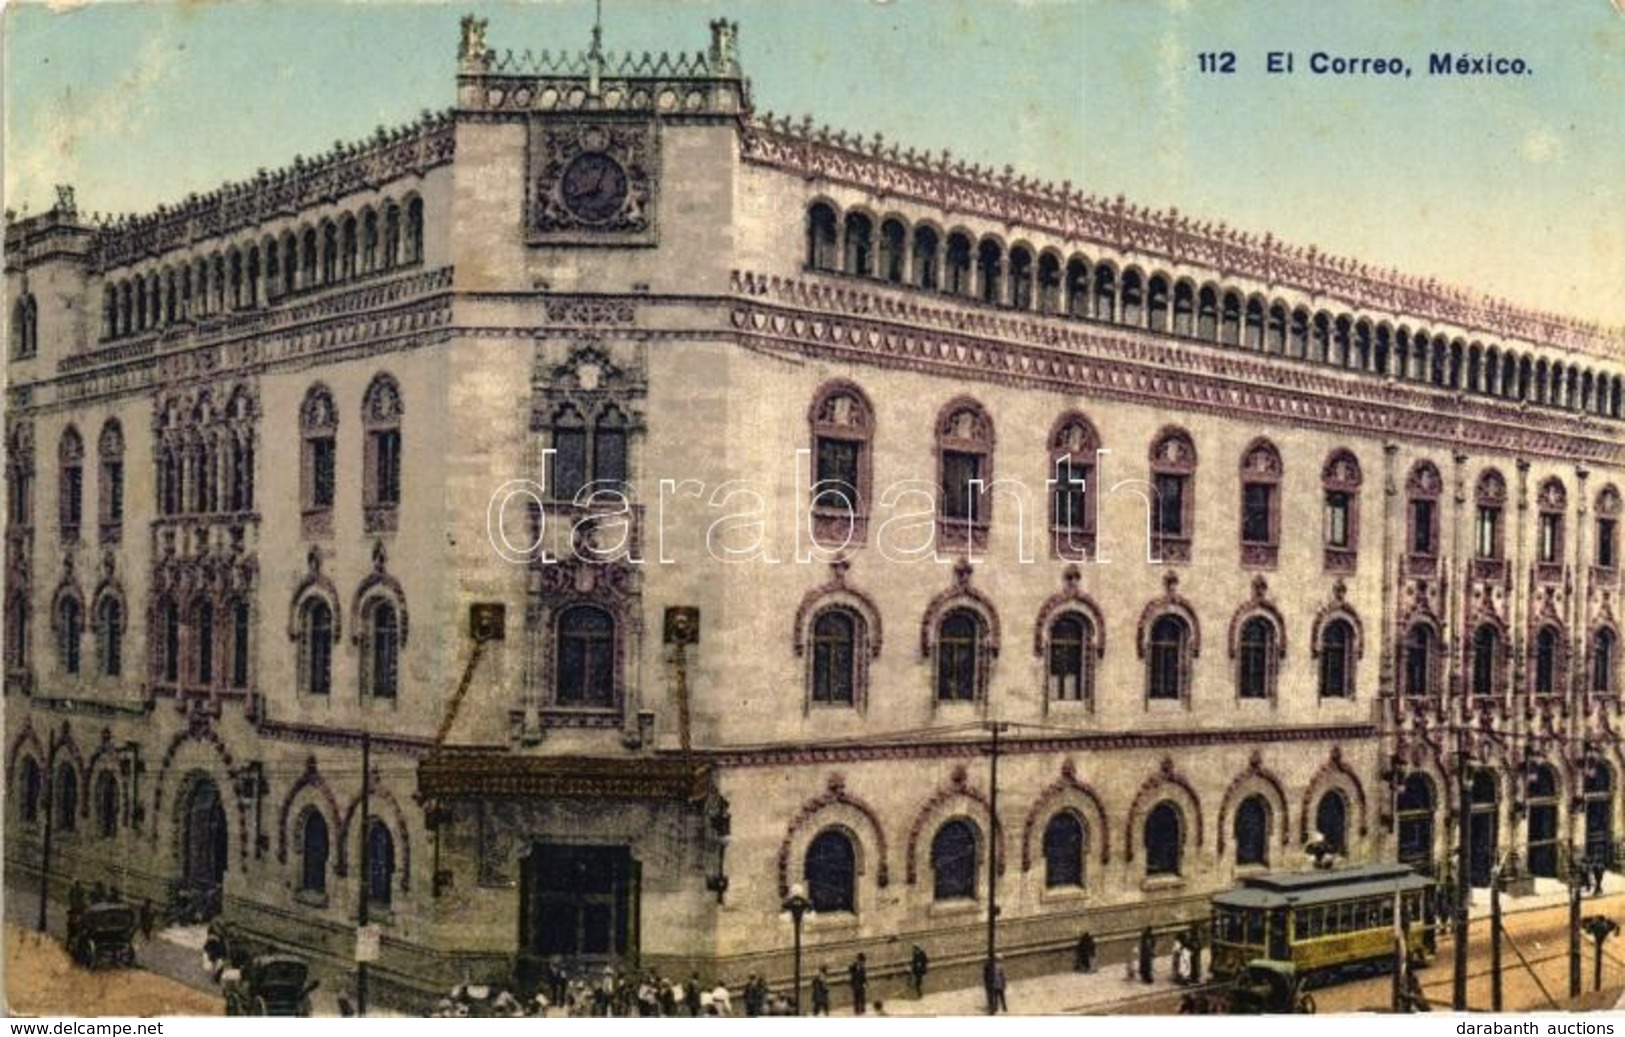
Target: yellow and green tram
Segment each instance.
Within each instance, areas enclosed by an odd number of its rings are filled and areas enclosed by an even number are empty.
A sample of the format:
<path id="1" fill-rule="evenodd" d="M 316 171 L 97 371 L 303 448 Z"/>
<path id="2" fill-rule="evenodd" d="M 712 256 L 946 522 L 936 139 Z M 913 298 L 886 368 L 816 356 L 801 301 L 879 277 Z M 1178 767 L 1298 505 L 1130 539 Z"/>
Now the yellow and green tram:
<path id="1" fill-rule="evenodd" d="M 1340 869 L 1258 875 L 1244 878 L 1240 886 L 1212 897 L 1211 946 L 1213 977 L 1226 982 L 1259 960 L 1289 965 L 1301 979 L 1324 979 L 1336 973 L 1366 967 L 1386 967 L 1393 961 L 1397 928 L 1404 933 L 1409 957 L 1424 964 L 1432 959 L 1436 945 L 1435 927 L 1438 910 L 1436 883 L 1403 864 L 1380 864 Z M 1395 911 L 1400 911 L 1400 923 L 1396 928 Z"/>

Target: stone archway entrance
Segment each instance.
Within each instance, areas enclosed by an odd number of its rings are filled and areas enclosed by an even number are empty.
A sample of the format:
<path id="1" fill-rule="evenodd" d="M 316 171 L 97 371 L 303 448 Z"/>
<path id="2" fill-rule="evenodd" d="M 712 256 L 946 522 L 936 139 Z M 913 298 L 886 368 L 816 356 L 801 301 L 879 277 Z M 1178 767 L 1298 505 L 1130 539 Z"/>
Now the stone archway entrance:
<path id="1" fill-rule="evenodd" d="M 176 891 L 176 908 L 183 918 L 193 921 L 205 921 L 220 914 L 223 884 L 228 861 L 228 832 L 226 815 L 218 786 L 212 778 L 201 772 L 193 772 L 188 778 L 185 792 L 180 802 L 177 856 L 180 864 L 180 876 Z"/>
<path id="2" fill-rule="evenodd" d="M 639 920 L 640 868 L 627 847 L 536 843 L 522 864 L 520 888 L 520 952 L 546 960 L 556 956 L 580 964 L 636 962 L 639 950 Z"/>

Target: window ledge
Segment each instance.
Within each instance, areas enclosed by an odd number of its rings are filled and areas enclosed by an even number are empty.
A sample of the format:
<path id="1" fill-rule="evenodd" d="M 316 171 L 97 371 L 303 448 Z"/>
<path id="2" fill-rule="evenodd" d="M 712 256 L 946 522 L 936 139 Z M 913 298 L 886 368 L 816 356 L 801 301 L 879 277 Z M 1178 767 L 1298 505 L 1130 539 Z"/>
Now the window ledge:
<path id="1" fill-rule="evenodd" d="M 1153 698 L 1148 696 L 1145 701 L 1145 705 L 1148 712 L 1160 714 L 1172 714 L 1188 712 L 1190 708 L 1188 700 L 1181 698 Z"/>
<path id="2" fill-rule="evenodd" d="M 1080 903 L 1087 902 L 1090 898 L 1088 889 L 1083 886 L 1069 886 L 1051 887 L 1047 886 L 1040 889 L 1039 900 L 1041 904 L 1057 904 Z"/>
<path id="3" fill-rule="evenodd" d="M 295 891 L 294 896 L 295 901 L 306 906 L 325 909 L 328 905 L 328 898 L 325 892 L 301 889 Z"/>
<path id="4" fill-rule="evenodd" d="M 1140 888 L 1144 892 L 1150 893 L 1171 891 L 1181 889 L 1187 885 L 1186 880 L 1182 875 L 1148 877 L 1142 880 Z"/>
<path id="5" fill-rule="evenodd" d="M 828 933 L 854 931 L 858 928 L 859 918 L 855 911 L 841 911 L 837 912 L 809 912 L 804 919 L 804 925 L 807 932 Z"/>
<path id="6" fill-rule="evenodd" d="M 932 901 L 928 908 L 928 917 L 937 918 L 948 918 L 970 916 L 974 917 L 982 912 L 982 906 L 979 900 L 961 898 L 944 901 Z"/>

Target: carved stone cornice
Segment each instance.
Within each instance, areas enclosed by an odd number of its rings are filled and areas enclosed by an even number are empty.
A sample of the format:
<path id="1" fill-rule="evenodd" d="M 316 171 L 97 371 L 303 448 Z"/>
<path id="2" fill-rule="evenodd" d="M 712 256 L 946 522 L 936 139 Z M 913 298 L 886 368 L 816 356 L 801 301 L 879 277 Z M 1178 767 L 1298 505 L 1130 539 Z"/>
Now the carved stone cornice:
<path id="1" fill-rule="evenodd" d="M 704 799 L 711 785 L 710 767 L 657 757 L 575 757 L 520 755 L 509 752 L 458 752 L 433 754 L 419 763 L 419 796 L 437 800 L 480 798 L 636 800 L 672 800 L 694 802 Z"/>

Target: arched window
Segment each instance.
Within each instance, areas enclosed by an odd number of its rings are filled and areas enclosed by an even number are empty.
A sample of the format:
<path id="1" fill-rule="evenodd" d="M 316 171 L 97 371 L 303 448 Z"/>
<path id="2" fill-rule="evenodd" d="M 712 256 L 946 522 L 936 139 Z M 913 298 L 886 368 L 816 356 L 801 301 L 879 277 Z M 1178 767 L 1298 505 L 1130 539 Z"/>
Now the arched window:
<path id="1" fill-rule="evenodd" d="M 403 406 L 399 386 L 389 375 L 375 376 L 363 399 L 363 418 L 365 427 L 364 524 L 366 532 L 394 531 L 398 526 L 398 513 L 401 496 Z"/>
<path id="2" fill-rule="evenodd" d="M 305 536 L 331 535 L 331 512 L 336 498 L 336 437 L 338 413 L 331 395 L 324 385 L 316 385 L 307 390 L 300 412 L 301 438 L 301 506 Z"/>
<path id="3" fill-rule="evenodd" d="M 1359 503 L 1362 474 L 1358 459 L 1348 450 L 1336 450 L 1328 457 L 1322 469 L 1322 484 L 1324 496 L 1323 541 L 1323 566 L 1327 572 L 1349 573 L 1355 571 L 1357 562 L 1359 523 Z"/>
<path id="4" fill-rule="evenodd" d="M 930 856 L 933 875 L 933 894 L 935 900 L 972 899 L 976 897 L 977 850 L 978 832 L 968 820 L 954 819 L 943 824 L 933 837 Z"/>
<path id="5" fill-rule="evenodd" d="M 911 282 L 915 287 L 926 290 L 934 290 L 939 286 L 940 240 L 938 233 L 930 226 L 918 226 L 914 230 Z"/>
<path id="6" fill-rule="evenodd" d="M 64 432 L 59 444 L 59 531 L 62 542 L 71 543 L 79 541 L 82 520 L 84 447 L 81 438 L 71 425 Z"/>
<path id="7" fill-rule="evenodd" d="M 1078 612 L 1066 612 L 1055 619 L 1049 630 L 1049 658 L 1048 677 L 1049 693 L 1052 701 L 1087 701 L 1091 698 L 1092 678 L 1090 658 L 1094 642 L 1092 626 L 1087 617 Z"/>
<path id="8" fill-rule="evenodd" d="M 852 839 L 844 832 L 835 828 L 827 828 L 819 833 L 810 843 L 805 855 L 804 878 L 812 910 L 819 913 L 856 911 L 856 853 Z"/>
<path id="9" fill-rule="evenodd" d="M 299 825 L 301 854 L 299 891 L 312 894 L 325 894 L 329 848 L 329 830 L 326 820 L 315 807 L 306 807 L 301 816 Z"/>
<path id="10" fill-rule="evenodd" d="M 874 273 L 873 221 L 865 214 L 858 212 L 849 212 L 845 219 L 845 230 L 844 273 L 856 276 L 869 277 Z"/>
<path id="11" fill-rule="evenodd" d="M 195 667 L 192 677 L 195 684 L 200 687 L 212 687 L 215 677 L 214 654 L 216 630 L 213 604 L 206 600 L 200 600 L 194 604 L 191 614 L 192 657 Z"/>
<path id="12" fill-rule="evenodd" d="M 1332 853 L 1343 856 L 1347 856 L 1347 803 L 1342 793 L 1336 790 L 1330 790 L 1322 796 L 1316 809 L 1315 827 L 1327 849 Z"/>
<path id="13" fill-rule="evenodd" d="M 55 782 L 51 791 L 56 829 L 62 833 L 71 833 L 76 831 L 79 808 L 78 772 L 72 763 L 65 761 L 57 767 Z"/>
<path id="14" fill-rule="evenodd" d="M 1434 793 L 1432 784 L 1424 774 L 1411 774 L 1406 778 L 1397 798 L 1396 811 L 1398 826 L 1398 858 L 1400 862 L 1421 867 L 1425 871 L 1431 868 L 1433 851 Z"/>
<path id="15" fill-rule="evenodd" d="M 838 240 L 839 236 L 837 217 L 834 211 L 829 205 L 819 202 L 809 207 L 807 221 L 807 264 L 810 269 L 820 271 L 833 271 L 839 268 Z"/>
<path id="16" fill-rule="evenodd" d="M 399 679 L 400 624 L 396 606 L 389 599 L 379 596 L 371 599 L 362 607 L 360 614 L 363 635 L 362 660 L 363 696 L 392 701 L 397 698 Z"/>
<path id="17" fill-rule="evenodd" d="M 870 504 L 874 415 L 869 400 L 858 386 L 844 382 L 834 382 L 822 388 L 814 398 L 808 417 L 813 469 L 811 489 L 812 533 L 819 542 L 837 548 L 865 541 Z"/>
<path id="18" fill-rule="evenodd" d="M 1240 473 L 1241 507 L 1240 551 L 1243 566 L 1272 568 L 1277 564 L 1280 536 L 1280 485 L 1283 475 L 1281 458 L 1275 447 L 1266 440 L 1256 440 L 1243 454 Z"/>
<path id="19" fill-rule="evenodd" d="M 404 262 L 409 264 L 419 262 L 423 259 L 424 237 L 424 207 L 421 198 L 414 196 L 407 202 L 406 215 L 406 229 L 404 245 L 405 252 Z"/>
<path id="20" fill-rule="evenodd" d="M 165 598 L 160 602 L 158 610 L 159 627 L 162 649 L 158 656 L 158 668 L 164 682 L 175 685 L 180 680 L 180 619 L 178 606 L 172 598 Z"/>
<path id="21" fill-rule="evenodd" d="M 1172 803 L 1164 801 L 1152 808 L 1145 821 L 1143 834 L 1145 845 L 1146 873 L 1148 877 L 1163 876 L 1178 876 L 1181 872 L 1182 845 L 1183 841 L 1181 820 L 1178 810 Z"/>
<path id="22" fill-rule="evenodd" d="M 1243 800 L 1237 808 L 1234 824 L 1235 861 L 1238 866 L 1263 866 L 1268 864 L 1268 851 L 1270 828 L 1270 811 L 1266 801 L 1262 795 L 1253 795 Z"/>
<path id="23" fill-rule="evenodd" d="M 1442 488 L 1442 482 L 1437 469 L 1430 462 L 1421 461 L 1414 466 L 1407 481 L 1408 513 L 1408 532 L 1407 549 L 1413 566 L 1420 566 L 1430 573 L 1438 552 L 1438 501 Z"/>
<path id="24" fill-rule="evenodd" d="M 1154 556 L 1165 562 L 1189 561 L 1194 529 L 1194 476 L 1197 460 L 1193 442 L 1187 433 L 1179 429 L 1165 429 L 1153 440 L 1150 453 L 1150 469 L 1152 492 L 1150 529 Z"/>
<path id="25" fill-rule="evenodd" d="M 97 836 L 104 839 L 110 839 L 116 835 L 118 822 L 118 784 L 113 774 L 106 770 L 102 770 L 97 777 L 94 789 L 94 798 L 96 814 Z"/>
<path id="26" fill-rule="evenodd" d="M 1052 552 L 1058 557 L 1082 561 L 1095 553 L 1097 518 L 1095 471 L 1100 442 L 1092 423 L 1081 413 L 1063 415 L 1055 426 L 1048 443 L 1050 464 L 1047 476 L 1052 486 L 1050 497 Z"/>
<path id="27" fill-rule="evenodd" d="M 1476 628 L 1473 639 L 1471 687 L 1474 696 L 1489 696 L 1499 693 L 1499 672 L 1503 649 L 1500 633 L 1493 624 L 1484 623 Z"/>
<path id="28" fill-rule="evenodd" d="M 1144 319 L 1143 292 L 1143 277 L 1138 270 L 1130 268 L 1123 271 L 1121 279 L 1121 322 L 1129 326 L 1141 326 Z"/>
<path id="29" fill-rule="evenodd" d="M 1195 309 L 1195 288 L 1189 281 L 1180 281 L 1174 286 L 1173 333 L 1178 336 L 1191 337 L 1195 331 L 1194 317 Z"/>
<path id="30" fill-rule="evenodd" d="M 250 678 L 251 620 L 249 603 L 240 599 L 231 603 L 229 614 L 231 623 L 230 632 L 230 649 L 228 678 L 232 689 L 247 689 Z"/>
<path id="31" fill-rule="evenodd" d="M 1037 300 L 1039 312 L 1052 315 L 1060 313 L 1062 306 L 1062 274 L 1060 260 L 1055 254 L 1046 252 L 1039 258 Z"/>
<path id="32" fill-rule="evenodd" d="M 123 609 L 120 600 L 110 594 L 101 598 L 96 615 L 99 674 L 104 677 L 119 677 L 122 671 L 122 636 L 124 624 Z"/>
<path id="33" fill-rule="evenodd" d="M 326 695 L 330 693 L 332 684 L 332 647 L 334 640 L 333 612 L 328 603 L 319 597 L 313 595 L 306 598 L 299 610 L 299 689 L 303 694 Z"/>
<path id="34" fill-rule="evenodd" d="M 1539 511 L 1537 531 L 1536 559 L 1541 577 L 1545 579 L 1561 579 L 1564 553 L 1564 521 L 1566 506 L 1566 491 L 1561 481 L 1554 478 L 1545 480 L 1538 489 L 1537 498 Z"/>
<path id="35" fill-rule="evenodd" d="M 1273 622 L 1262 616 L 1253 616 L 1242 625 L 1237 651 L 1237 692 L 1241 699 L 1269 699 L 1274 698 L 1276 642 L 1276 634 Z"/>
<path id="36" fill-rule="evenodd" d="M 940 493 L 937 529 L 939 541 L 945 548 L 985 548 L 987 531 L 991 518 L 992 494 L 986 489 L 993 481 L 994 426 L 991 418 L 977 401 L 962 398 L 947 405 L 940 414 L 936 431 Z"/>
<path id="37" fill-rule="evenodd" d="M 57 604 L 57 633 L 58 666 L 63 674 L 76 675 L 80 673 L 80 643 L 83 631 L 83 610 L 78 598 L 71 594 L 65 594 Z"/>
<path id="38" fill-rule="evenodd" d="M 950 233 L 947 242 L 943 288 L 948 295 L 967 296 L 972 293 L 972 243 L 968 236 L 960 232 Z"/>
<path id="39" fill-rule="evenodd" d="M 99 439 L 98 450 L 100 464 L 98 500 L 99 522 L 99 541 L 104 544 L 117 544 L 121 539 L 124 504 L 124 475 L 123 466 L 124 444 L 121 427 L 116 419 L 109 419 L 103 426 Z"/>
<path id="40" fill-rule="evenodd" d="M 1319 693 L 1322 698 L 1337 698 L 1352 697 L 1354 690 L 1354 650 L 1355 642 L 1353 626 L 1346 620 L 1339 618 L 1327 622 L 1321 631 L 1319 679 Z"/>
<path id="41" fill-rule="evenodd" d="M 1087 264 L 1080 258 L 1074 257 L 1067 264 L 1065 276 L 1065 314 L 1073 318 L 1086 318 L 1088 311 L 1088 296 L 1089 276 Z"/>
<path id="42" fill-rule="evenodd" d="M 892 218 L 884 221 L 881 226 L 879 259 L 877 275 L 885 281 L 896 284 L 904 283 L 907 231 L 902 221 Z"/>
<path id="43" fill-rule="evenodd" d="M 1009 302 L 1012 307 L 1022 310 L 1031 310 L 1033 306 L 1033 260 L 1032 253 L 1024 247 L 1017 247 L 1011 251 L 1009 265 Z"/>
<path id="44" fill-rule="evenodd" d="M 354 216 L 347 213 L 342 222 L 340 252 L 341 250 L 340 275 L 345 281 L 352 280 L 356 276 L 359 246 L 358 239 L 358 225 Z"/>
<path id="45" fill-rule="evenodd" d="M 1533 692 L 1539 696 L 1562 692 L 1561 667 L 1561 638 L 1556 628 L 1548 625 L 1541 627 L 1535 638 L 1533 676 Z"/>
<path id="46" fill-rule="evenodd" d="M 1169 286 L 1168 278 L 1161 274 L 1155 274 L 1148 280 L 1147 325 L 1150 330 L 1164 333 L 1168 328 Z"/>
<path id="47" fill-rule="evenodd" d="M 561 403 L 551 415 L 550 426 L 552 447 L 551 470 L 547 491 L 552 500 L 575 501 L 585 490 L 589 495 L 606 484 L 615 487 L 624 487 L 627 475 L 627 436 L 629 423 L 625 414 L 613 404 L 605 404 L 594 420 L 589 422 L 573 403 Z"/>
<path id="48" fill-rule="evenodd" d="M 609 708 L 616 704 L 616 683 L 615 675 L 616 637 L 615 620 L 604 609 L 590 605 L 577 605 L 560 612 L 557 624 L 558 661 L 555 677 L 555 702 L 561 706 Z"/>
<path id="49" fill-rule="evenodd" d="M 1226 345 L 1239 345 L 1241 341 L 1241 323 L 1242 303 L 1240 295 L 1233 291 L 1227 291 L 1222 295 L 1221 309 L 1220 342 Z"/>
<path id="50" fill-rule="evenodd" d="M 812 666 L 813 680 L 811 699 L 813 703 L 850 706 L 856 702 L 858 632 L 863 620 L 852 612 L 841 608 L 829 608 L 819 613 L 814 620 L 812 632 L 813 658 Z"/>
<path id="51" fill-rule="evenodd" d="M 303 263 L 301 274 L 301 288 L 307 290 L 317 287 L 320 283 L 319 273 L 320 269 L 320 243 L 316 229 L 307 228 L 303 233 L 302 239 L 301 256 Z"/>
<path id="52" fill-rule="evenodd" d="M 1093 316 L 1099 321 L 1114 322 L 1117 318 L 1116 303 L 1117 299 L 1116 280 L 1116 272 L 1111 265 L 1103 262 L 1095 266 L 1093 298 Z"/>
<path id="53" fill-rule="evenodd" d="M 1148 682 L 1148 699 L 1182 701 L 1187 695 L 1188 667 L 1190 648 L 1190 631 L 1183 618 L 1169 613 L 1158 618 L 1151 626 L 1147 658 Z"/>
<path id="54" fill-rule="evenodd" d="M 30 661 L 30 609 L 27 595 L 13 589 L 7 596 L 5 619 L 5 661 L 7 670 L 11 672 L 26 671 Z"/>
<path id="55" fill-rule="evenodd" d="M 1245 348 L 1255 351 L 1263 351 L 1265 335 L 1264 321 L 1265 311 L 1262 299 L 1255 296 L 1246 302 L 1244 344 Z"/>
<path id="56" fill-rule="evenodd" d="M 1003 291 L 1003 252 L 1000 243 L 992 239 L 984 239 L 979 245 L 977 251 L 977 273 L 981 300 L 986 303 L 996 305 L 1006 302 Z"/>
<path id="57" fill-rule="evenodd" d="M 974 610 L 962 608 L 949 611 L 940 622 L 936 650 L 938 702 L 972 701 L 980 697 L 982 661 L 982 619 Z"/>
<path id="58" fill-rule="evenodd" d="M 41 770 L 37 762 L 31 757 L 25 757 L 22 763 L 19 786 L 21 790 L 20 815 L 24 824 L 33 824 L 38 820 L 42 791 L 42 781 Z"/>
<path id="59" fill-rule="evenodd" d="M 387 907 L 391 904 L 395 869 L 395 851 L 393 838 L 387 826 L 376 818 L 371 818 L 367 832 L 367 895 L 373 904 Z"/>
<path id="60" fill-rule="evenodd" d="M 1611 484 L 1604 487 L 1597 496 L 1596 507 L 1594 565 L 1606 575 L 1612 575 L 1619 565 L 1618 533 L 1619 517 L 1625 509 L 1621 496 L 1616 487 Z"/>
<path id="61" fill-rule="evenodd" d="M 1085 830 L 1081 820 L 1073 811 L 1065 810 L 1054 815 L 1046 826 L 1043 836 L 1043 849 L 1045 864 L 1045 888 L 1082 887 L 1084 883 Z"/>
<path id="62" fill-rule="evenodd" d="M 384 216 L 382 266 L 386 270 L 395 268 L 401 260 L 401 210 L 397 203 L 390 201 L 385 205 Z"/>
<path id="63" fill-rule="evenodd" d="M 1616 650 L 1617 639 L 1613 631 L 1607 628 L 1598 628 L 1593 635 L 1591 649 L 1592 670 L 1591 679 L 1591 690 L 1596 695 L 1611 695 L 1615 693 L 1615 683 L 1614 672 L 1617 660 Z"/>
<path id="64" fill-rule="evenodd" d="M 378 265 L 379 228 L 377 214 L 370 207 L 363 211 L 361 223 L 361 272 L 370 273 L 376 270 Z"/>
<path id="65" fill-rule="evenodd" d="M 1406 638 L 1403 673 L 1404 679 L 1404 695 L 1412 697 L 1428 696 L 1436 693 L 1435 678 L 1436 667 L 1435 662 L 1437 640 L 1431 627 L 1424 623 L 1416 623 L 1411 626 Z"/>

